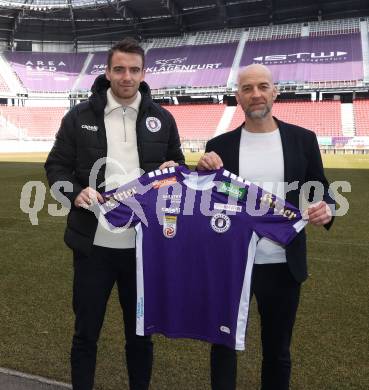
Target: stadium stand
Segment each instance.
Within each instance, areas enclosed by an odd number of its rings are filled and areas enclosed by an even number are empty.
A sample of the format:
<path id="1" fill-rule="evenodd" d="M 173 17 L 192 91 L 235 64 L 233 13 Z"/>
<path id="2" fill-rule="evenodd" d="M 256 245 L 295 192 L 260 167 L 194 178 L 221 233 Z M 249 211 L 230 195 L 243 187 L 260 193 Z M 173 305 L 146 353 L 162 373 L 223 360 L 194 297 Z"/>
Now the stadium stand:
<path id="1" fill-rule="evenodd" d="M 312 95 L 316 94 L 316 102 L 306 101 L 277 102 L 274 107 L 276 117 L 313 129 L 319 137 L 350 137 L 368 135 L 369 106 L 366 101 L 354 101 L 355 127 L 351 118 L 352 129 L 348 132 L 341 116 L 342 108 L 339 101 L 322 101 L 322 93 L 338 91 L 343 88 L 351 93 L 358 88 L 365 92 L 369 83 L 369 64 L 365 63 L 369 55 L 368 37 L 369 19 L 352 18 L 344 19 L 240 28 L 229 28 L 218 30 L 184 32 L 180 35 L 145 39 L 142 43 L 146 53 L 146 80 L 150 85 L 154 97 L 166 98 L 181 95 L 198 95 L 215 96 L 220 102 L 222 95 L 233 95 L 238 68 L 253 63 L 263 63 L 270 67 L 281 93 L 300 90 Z M 69 106 L 69 99 L 79 99 L 87 97 L 96 76 L 105 72 L 106 50 L 112 42 L 102 42 L 80 43 L 78 54 L 67 42 L 55 44 L 55 52 L 51 42 L 32 46 L 41 50 L 29 52 L 5 51 L 1 56 L 1 65 L 8 73 L 0 72 L 0 92 L 2 97 L 23 100 L 14 104 L 25 107 L 0 107 L 1 137 L 29 139 L 53 139 L 65 109 L 48 107 L 59 103 L 50 103 L 52 99 L 64 99 L 60 106 Z M 217 132 L 237 127 L 243 120 L 243 113 L 239 107 L 234 112 L 228 107 L 218 104 L 186 105 L 167 105 L 177 120 L 182 138 L 185 142 L 195 141 L 198 146 Z M 28 107 L 36 105 L 28 102 L 29 98 L 44 99 L 45 108 Z M 347 52 L 345 57 L 341 52 Z"/>
<path id="2" fill-rule="evenodd" d="M 232 29 L 213 30 L 205 31 L 201 31 L 194 33 L 185 33 L 179 37 L 168 37 L 162 38 L 150 39 L 143 43 L 143 47 L 147 50 L 154 48 L 178 47 L 190 45 L 202 45 L 209 44 L 226 43 L 239 41 L 244 30 L 240 28 L 236 28 Z"/>
<path id="3" fill-rule="evenodd" d="M 363 80 L 363 63 L 360 34 L 357 28 L 359 21 L 355 25 L 343 24 L 341 29 L 336 28 L 334 22 L 331 27 L 336 29 L 324 29 L 302 39 L 301 34 L 303 25 L 299 24 L 251 28 L 248 33 L 247 40 L 240 61 L 240 67 L 253 63 L 263 63 L 271 67 L 276 81 L 282 84 L 289 83 L 311 84 L 311 87 L 329 88 L 354 86 Z M 153 89 L 192 87 L 190 88 L 213 88 L 226 87 L 230 72 L 237 73 L 238 63 L 234 69 L 234 61 L 242 31 L 238 29 L 233 32 L 227 30 L 223 37 L 218 31 L 213 36 L 206 32 L 186 37 L 161 39 L 151 42 L 147 49 L 147 79 Z M 28 91 L 45 92 L 54 92 L 85 91 L 89 90 L 96 75 L 104 72 L 105 60 L 105 52 L 90 54 L 85 53 L 17 52 L 5 52 L 4 55 L 19 79 Z M 342 56 L 342 50 L 349 52 L 347 56 Z"/>
<path id="4" fill-rule="evenodd" d="M 214 44 L 221 43 L 235 42 L 240 40 L 242 34 L 244 29 L 228 29 L 226 30 L 215 30 L 199 32 L 191 35 L 195 38 L 192 40 L 194 45 Z"/>
<path id="5" fill-rule="evenodd" d="M 360 36 L 366 33 L 361 31 L 359 18 L 349 19 L 255 27 L 248 28 L 245 48 L 240 63 L 241 67 L 253 62 L 260 62 L 272 67 L 278 82 L 307 84 L 312 83 L 310 87 L 329 88 L 354 86 L 363 79 L 363 61 Z M 149 70 L 159 64 L 177 65 L 175 70 L 156 70 L 147 74 L 148 80 L 154 89 L 163 88 L 165 83 L 167 88 L 179 88 L 184 86 L 199 87 L 221 87 L 227 84 L 226 76 L 230 73 L 237 50 L 237 46 L 246 29 L 236 29 L 215 30 L 192 33 L 186 33 L 179 37 L 170 37 L 147 40 L 144 44 L 147 53 Z M 96 74 L 103 72 L 106 52 L 94 53 L 91 63 L 87 53 L 33 52 L 5 52 L 4 55 L 23 84 L 29 91 L 50 92 L 86 91 L 90 88 Z M 217 69 L 205 68 L 206 76 L 199 79 L 189 67 L 217 65 Z M 346 57 L 337 53 L 342 50 L 349 51 Z M 77 78 L 81 79 L 76 87 L 75 83 Z M 180 65 L 186 69 L 177 69 Z M 285 53 L 286 59 L 281 58 Z M 295 55 L 300 52 L 300 57 Z"/>
<path id="6" fill-rule="evenodd" d="M 282 83 L 290 82 L 297 83 L 306 84 L 310 82 L 320 82 L 348 80 L 358 81 L 363 79 L 363 69 L 360 33 L 298 38 L 272 39 L 267 39 L 256 41 L 248 41 L 245 46 L 244 52 L 241 59 L 240 65 L 245 66 L 254 63 L 264 64 L 270 68 L 273 74 L 275 82 Z"/>
<path id="7" fill-rule="evenodd" d="M 96 77 L 101 74 L 105 73 L 106 61 L 106 52 L 97 52 L 92 54 L 92 56 L 87 58 L 88 63 L 83 66 L 84 71 L 82 75 L 81 73 L 76 82 L 77 83 L 73 89 L 76 91 L 80 90 L 81 91 L 89 91 Z"/>
<path id="8" fill-rule="evenodd" d="M 212 137 L 219 123 L 225 109 L 225 105 L 221 104 L 191 104 L 189 105 L 175 105 L 163 106 L 168 110 L 169 110 L 174 117 L 177 123 L 181 139 L 186 140 L 206 140 Z"/>
<path id="9" fill-rule="evenodd" d="M 7 121 L 7 119 L 1 115 L 0 116 L 0 140 L 5 141 L 14 140 L 18 140 L 22 137 L 21 130 Z M 1 152 L 1 147 L 0 150 Z"/>
<path id="10" fill-rule="evenodd" d="M 177 47 L 187 45 L 188 35 L 184 35 L 179 37 L 169 37 L 156 39 L 152 39 L 148 40 L 147 44 L 147 48 L 152 48 L 173 47 Z"/>
<path id="11" fill-rule="evenodd" d="M 5 52 L 5 57 L 11 65 L 14 71 L 23 84 L 29 91 L 46 92 L 66 92 L 72 90 L 73 85 L 82 70 L 87 54 L 85 53 L 70 53 L 28 52 Z"/>
<path id="12" fill-rule="evenodd" d="M 353 104 L 354 106 L 354 111 L 356 131 L 356 135 L 359 136 L 369 136 L 369 99 L 357 99 L 359 100 L 354 100 Z"/>
<path id="13" fill-rule="evenodd" d="M 35 140 L 40 139 L 49 140 L 54 138 L 66 109 L 61 107 L 24 107 L 4 106 L 0 106 L 0 117 L 7 122 L 18 129 L 23 139 L 33 139 Z"/>
<path id="14" fill-rule="evenodd" d="M 249 33 L 248 40 L 251 41 L 269 40 L 276 39 L 283 39 L 300 37 L 302 30 L 302 24 L 290 24 L 286 25 L 282 24 L 283 25 L 265 26 L 250 28 Z"/>
<path id="15" fill-rule="evenodd" d="M 146 61 L 146 74 L 145 79 L 153 89 L 184 86 L 189 87 L 204 87 L 225 86 L 227 82 L 237 47 L 237 43 L 217 43 L 219 44 L 197 45 L 190 45 L 173 48 L 161 48 L 151 49 L 147 52 Z"/>
<path id="16" fill-rule="evenodd" d="M 312 102 L 306 101 L 290 101 L 286 102 L 276 102 L 273 106 L 273 112 L 276 117 L 284 121 L 292 123 L 312 130 L 319 136 L 342 136 L 342 129 L 340 109 L 340 101 L 334 101 Z M 240 125 L 244 120 L 244 114 L 240 106 L 238 106 L 230 124 L 229 129 L 230 130 Z"/>
<path id="17" fill-rule="evenodd" d="M 346 19 L 329 20 L 316 22 L 309 22 L 309 35 L 312 36 L 337 35 L 341 34 L 345 34 L 360 33 L 360 22 L 358 18 L 350 18 Z"/>
<path id="18" fill-rule="evenodd" d="M 287 103 L 277 102 L 273 108 L 275 115 L 281 119 L 312 130 L 319 136 L 341 136 L 342 132 L 340 102 L 336 101 L 308 102 L 300 102 L 299 101 Z"/>
<path id="19" fill-rule="evenodd" d="M 8 86 L 5 81 L 1 75 L 0 73 L 0 93 L 3 92 L 10 92 L 10 90 Z"/>

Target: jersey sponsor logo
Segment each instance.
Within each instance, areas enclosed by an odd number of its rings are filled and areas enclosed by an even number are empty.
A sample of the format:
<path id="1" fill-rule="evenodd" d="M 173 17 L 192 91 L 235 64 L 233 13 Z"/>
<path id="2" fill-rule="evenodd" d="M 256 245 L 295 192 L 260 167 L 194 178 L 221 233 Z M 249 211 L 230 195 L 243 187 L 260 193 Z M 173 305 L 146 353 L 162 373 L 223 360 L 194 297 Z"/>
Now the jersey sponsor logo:
<path id="1" fill-rule="evenodd" d="M 101 63 L 99 64 L 94 64 L 92 68 L 89 73 L 92 75 L 97 75 L 104 74 L 107 66 L 105 63 Z"/>
<path id="2" fill-rule="evenodd" d="M 218 191 L 226 194 L 230 196 L 239 200 L 243 199 L 247 191 L 246 188 L 240 187 L 228 182 L 223 182 L 218 190 Z"/>
<path id="3" fill-rule="evenodd" d="M 165 200 L 169 200 L 174 203 L 180 203 L 181 201 L 182 195 L 180 194 L 163 194 L 162 199 Z"/>
<path id="4" fill-rule="evenodd" d="M 83 124 L 85 125 L 81 125 L 81 128 L 86 129 L 86 130 L 95 132 L 98 131 L 98 126 L 93 125 L 89 125 Z"/>
<path id="5" fill-rule="evenodd" d="M 278 200 L 273 200 L 273 195 L 270 193 L 266 193 L 261 197 L 260 201 L 271 209 L 273 209 L 275 214 L 278 214 L 290 220 L 297 218 L 297 214 L 291 210 L 285 207 L 284 208 L 285 204 Z"/>
<path id="6" fill-rule="evenodd" d="M 161 211 L 169 214 L 179 214 L 180 212 L 180 208 L 178 207 L 172 207 L 168 208 L 164 207 L 166 208 L 162 208 Z"/>
<path id="7" fill-rule="evenodd" d="M 164 59 L 160 59 L 155 61 L 156 64 L 161 65 L 178 64 L 180 64 L 186 61 L 187 59 L 187 57 L 182 57 L 184 58 L 176 57 L 178 58 Z"/>
<path id="8" fill-rule="evenodd" d="M 222 325 L 224 326 L 220 326 L 220 331 L 224 333 L 230 334 L 231 332 L 230 333 L 230 328 L 226 326 Z"/>
<path id="9" fill-rule="evenodd" d="M 149 131 L 154 133 L 157 132 L 161 129 L 161 122 L 158 118 L 154 117 L 148 117 L 146 120 L 146 126 Z"/>
<path id="10" fill-rule="evenodd" d="M 262 56 L 253 58 L 254 61 L 269 62 L 286 63 L 287 61 L 291 62 L 295 62 L 300 59 L 303 62 L 316 62 L 326 60 L 339 60 L 342 56 L 344 60 L 349 52 L 342 51 L 336 51 L 331 51 L 323 52 L 304 52 L 284 54 L 270 55 Z"/>
<path id="11" fill-rule="evenodd" d="M 162 187 L 171 185 L 177 182 L 177 178 L 174 176 L 160 180 L 157 180 L 152 183 L 152 185 L 154 189 L 158 189 Z"/>
<path id="12" fill-rule="evenodd" d="M 224 204 L 220 203 L 214 203 L 214 210 L 228 211 L 235 212 L 240 212 L 242 211 L 242 207 L 237 205 Z"/>
<path id="13" fill-rule="evenodd" d="M 104 197 L 106 200 L 110 200 L 114 199 L 118 201 L 121 201 L 134 196 L 137 192 L 136 186 L 132 187 L 132 188 L 113 193 L 108 195 L 104 195 Z"/>
<path id="14" fill-rule="evenodd" d="M 174 61 L 165 63 L 161 62 L 164 60 L 159 60 L 161 63 L 155 62 L 154 66 L 146 67 L 146 74 L 158 74 L 158 73 L 162 74 L 175 72 L 178 73 L 185 73 L 194 72 L 198 70 L 211 69 L 220 69 L 224 66 L 222 62 L 218 63 L 188 63 L 186 56 L 182 59 L 178 59 L 180 60 L 175 63 Z"/>
<path id="15" fill-rule="evenodd" d="M 177 216 L 169 215 L 164 215 L 163 220 L 163 233 L 166 238 L 172 238 L 176 235 L 177 227 Z"/>
<path id="16" fill-rule="evenodd" d="M 216 213 L 218 214 L 213 215 L 211 219 L 211 226 L 214 231 L 218 233 L 224 233 L 229 230 L 231 223 L 230 219 L 227 215 L 220 213 Z"/>

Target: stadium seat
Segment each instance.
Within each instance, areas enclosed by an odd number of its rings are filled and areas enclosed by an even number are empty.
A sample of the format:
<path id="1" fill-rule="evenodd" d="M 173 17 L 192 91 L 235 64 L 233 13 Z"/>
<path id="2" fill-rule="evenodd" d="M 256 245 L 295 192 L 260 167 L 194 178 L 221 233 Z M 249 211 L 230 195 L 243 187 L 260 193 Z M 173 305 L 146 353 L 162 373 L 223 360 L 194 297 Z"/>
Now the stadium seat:
<path id="1" fill-rule="evenodd" d="M 53 139 L 60 125 L 61 120 L 67 108 L 57 107 L 24 107 L 4 106 L 0 106 L 0 115 L 8 122 L 19 129 L 20 133 L 24 138 L 33 139 Z"/>
<path id="2" fill-rule="evenodd" d="M 362 99 L 358 100 L 354 100 L 353 104 L 354 106 L 354 112 L 356 131 L 356 135 L 359 136 L 369 136 L 369 99 Z"/>
<path id="3" fill-rule="evenodd" d="M 296 100 L 298 101 L 278 102 L 274 103 L 273 108 L 273 113 L 277 118 L 312 130 L 319 136 L 342 136 L 342 129 L 340 109 L 340 101 L 324 101 L 320 102 L 302 101 Z M 244 120 L 244 114 L 240 106 L 238 106 L 230 125 L 229 130 L 239 126 Z"/>
<path id="4" fill-rule="evenodd" d="M 10 92 L 10 90 L 8 86 L 2 76 L 0 74 L 0 92 Z"/>
<path id="5" fill-rule="evenodd" d="M 189 104 L 187 105 L 176 105 L 164 106 L 174 117 L 177 123 L 181 139 L 186 140 L 206 140 L 212 137 L 219 123 L 225 109 L 225 105 L 221 104 Z"/>

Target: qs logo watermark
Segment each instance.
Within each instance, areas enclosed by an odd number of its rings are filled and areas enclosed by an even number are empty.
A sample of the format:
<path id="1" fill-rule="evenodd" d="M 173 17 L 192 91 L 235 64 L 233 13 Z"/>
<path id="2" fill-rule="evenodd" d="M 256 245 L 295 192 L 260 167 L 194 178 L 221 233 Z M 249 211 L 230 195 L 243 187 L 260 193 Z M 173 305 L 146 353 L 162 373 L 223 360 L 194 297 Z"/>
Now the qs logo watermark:
<path id="1" fill-rule="evenodd" d="M 116 207 L 121 203 L 126 204 L 132 211 L 132 219 L 135 213 L 145 223 L 146 219 L 141 206 L 134 196 L 119 198 L 118 195 L 126 193 L 128 189 L 135 188 L 134 194 L 142 195 L 154 187 L 150 185 L 142 185 L 138 179 L 144 172 L 139 169 L 127 173 L 123 166 L 113 159 L 103 158 L 96 161 L 89 177 L 89 187 L 93 189 L 111 191 L 111 199 L 102 206 L 95 203 L 87 209 L 94 213 L 104 228 L 111 230 L 106 220 L 101 215 L 102 210 Z M 283 182 L 279 183 L 257 183 L 259 190 L 248 191 L 246 206 L 246 212 L 253 216 L 265 215 L 271 207 L 273 212 L 292 217 L 287 207 L 285 209 L 285 200 L 289 191 L 298 191 L 299 197 L 299 209 L 302 211 L 326 198 L 326 192 L 322 183 L 315 181 L 310 181 L 301 185 L 297 181 L 290 183 Z M 227 201 L 222 210 L 231 215 L 238 211 L 237 201 L 241 200 L 243 191 L 235 193 L 235 188 L 243 190 L 238 181 L 233 180 L 229 183 L 221 182 L 212 182 L 211 186 L 204 190 L 200 188 L 191 189 L 189 186 L 182 195 L 182 187 L 178 182 L 159 188 L 156 204 L 156 209 L 158 220 L 162 221 L 162 213 L 168 210 L 179 210 L 178 199 L 183 199 L 181 212 L 185 215 L 193 215 L 196 194 L 196 190 L 202 190 L 200 209 L 201 214 L 205 216 L 211 216 L 220 210 L 213 210 L 211 200 L 212 188 L 216 187 L 218 192 L 222 192 L 228 195 Z M 20 199 L 20 209 L 27 214 L 32 225 L 39 225 L 38 214 L 46 207 L 49 215 L 56 217 L 63 217 L 68 214 L 72 206 L 68 195 L 73 194 L 70 198 L 74 198 L 75 185 L 68 181 L 57 181 L 50 189 L 50 195 L 57 202 L 45 205 L 47 190 L 46 185 L 41 181 L 29 181 L 22 188 Z M 330 184 L 328 191 L 329 198 L 334 199 L 335 204 L 328 204 L 332 216 L 344 216 L 349 211 L 349 201 L 341 194 L 351 192 L 351 184 L 346 181 L 336 181 Z M 110 170 L 105 172 L 108 179 L 98 186 L 98 174 L 104 166 Z M 197 172 L 192 172 L 190 182 L 196 182 Z M 276 199 L 273 193 L 277 193 L 280 196 Z M 170 206 L 165 202 L 170 199 Z M 118 230 L 124 230 L 126 226 Z"/>

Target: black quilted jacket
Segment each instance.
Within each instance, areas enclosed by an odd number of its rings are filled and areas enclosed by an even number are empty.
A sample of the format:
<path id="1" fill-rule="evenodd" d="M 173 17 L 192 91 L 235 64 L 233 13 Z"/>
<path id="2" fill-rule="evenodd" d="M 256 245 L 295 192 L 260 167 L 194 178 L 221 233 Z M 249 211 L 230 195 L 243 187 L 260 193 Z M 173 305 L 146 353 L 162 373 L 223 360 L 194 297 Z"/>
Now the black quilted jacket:
<path id="1" fill-rule="evenodd" d="M 61 192 L 70 200 L 71 204 L 65 235 L 65 240 L 68 246 L 87 254 L 91 249 L 97 225 L 97 220 L 94 214 L 81 208 L 73 207 L 74 200 L 81 190 L 91 185 L 89 181 L 91 170 L 97 160 L 107 156 L 107 142 L 104 121 L 104 110 L 107 100 L 106 94 L 110 84 L 103 74 L 96 79 L 92 89 L 92 94 L 88 101 L 83 102 L 77 105 L 68 112 L 63 119 L 54 144 L 45 164 L 47 178 L 50 186 L 59 181 L 64 181 L 72 183 L 62 188 Z M 177 126 L 173 117 L 168 111 L 152 101 L 149 86 L 143 81 L 139 88 L 142 98 L 136 124 L 138 154 L 141 168 L 147 172 L 157 168 L 165 161 L 173 160 L 181 164 L 184 164 L 184 157 L 180 147 L 180 143 Z M 105 164 L 96 173 L 97 179 L 94 186 L 101 192 L 105 190 L 99 185 L 105 181 Z"/>

